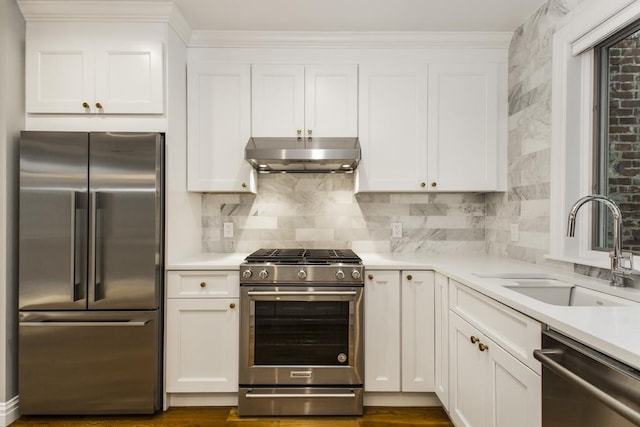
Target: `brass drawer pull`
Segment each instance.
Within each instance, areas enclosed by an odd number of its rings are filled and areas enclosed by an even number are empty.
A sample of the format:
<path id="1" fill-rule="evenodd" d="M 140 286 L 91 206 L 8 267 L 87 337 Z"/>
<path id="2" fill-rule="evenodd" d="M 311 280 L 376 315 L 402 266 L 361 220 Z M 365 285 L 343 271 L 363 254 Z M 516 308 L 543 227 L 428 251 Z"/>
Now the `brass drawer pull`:
<path id="1" fill-rule="evenodd" d="M 479 338 L 475 337 L 476 336 L 471 336 L 470 338 L 470 342 L 473 344 L 475 344 L 480 341 Z"/>
<path id="2" fill-rule="evenodd" d="M 205 283 L 207 282 L 201 282 L 200 285 L 201 288 L 205 288 L 207 284 Z"/>

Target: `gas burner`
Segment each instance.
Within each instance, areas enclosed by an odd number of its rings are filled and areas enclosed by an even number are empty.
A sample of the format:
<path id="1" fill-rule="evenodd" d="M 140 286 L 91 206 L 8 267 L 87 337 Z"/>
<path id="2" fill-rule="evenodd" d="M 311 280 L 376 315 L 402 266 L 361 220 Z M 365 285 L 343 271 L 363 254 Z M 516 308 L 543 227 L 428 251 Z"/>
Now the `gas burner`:
<path id="1" fill-rule="evenodd" d="M 245 263 L 265 263 L 290 264 L 299 264 L 303 263 L 314 264 L 349 263 L 361 263 L 361 259 L 351 250 L 347 249 L 260 249 L 247 256 Z"/>
<path id="2" fill-rule="evenodd" d="M 363 269 L 362 260 L 352 250 L 346 249 L 261 249 L 248 256 L 240 266 L 241 284 L 303 284 L 324 285 L 347 284 L 363 284 Z"/>

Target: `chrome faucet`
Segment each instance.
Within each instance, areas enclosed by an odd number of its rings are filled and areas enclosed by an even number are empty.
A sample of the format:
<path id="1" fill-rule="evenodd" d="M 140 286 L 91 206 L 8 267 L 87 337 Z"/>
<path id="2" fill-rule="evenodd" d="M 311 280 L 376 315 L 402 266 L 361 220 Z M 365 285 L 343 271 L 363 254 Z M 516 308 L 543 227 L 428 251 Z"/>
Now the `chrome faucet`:
<path id="1" fill-rule="evenodd" d="M 575 221 L 578 210 L 586 203 L 592 201 L 601 203 L 608 207 L 612 214 L 613 218 L 613 249 L 609 255 L 611 262 L 611 276 L 610 285 L 620 287 L 625 286 L 624 279 L 630 277 L 633 267 L 633 257 L 632 253 L 628 252 L 623 253 L 621 249 L 621 233 L 622 215 L 620 210 L 616 203 L 611 199 L 602 195 L 593 194 L 580 198 L 573 206 L 570 211 L 568 218 L 567 237 L 573 237 L 575 233 Z M 627 261 L 629 267 L 622 266 L 622 261 Z"/>

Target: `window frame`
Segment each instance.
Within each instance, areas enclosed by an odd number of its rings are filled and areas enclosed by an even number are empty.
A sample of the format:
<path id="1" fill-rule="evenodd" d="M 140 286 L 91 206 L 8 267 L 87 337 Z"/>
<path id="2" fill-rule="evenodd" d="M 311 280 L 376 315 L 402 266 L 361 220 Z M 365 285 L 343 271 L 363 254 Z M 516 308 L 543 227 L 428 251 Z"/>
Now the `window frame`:
<path id="1" fill-rule="evenodd" d="M 640 0 L 609 0 L 605 2 L 584 0 L 562 19 L 553 37 L 552 66 L 552 126 L 550 194 L 550 243 L 548 259 L 604 268 L 610 268 L 608 252 L 592 249 L 592 228 L 593 209 L 582 209 L 577 220 L 575 238 L 566 237 L 568 211 L 575 201 L 594 190 L 593 167 L 594 124 L 595 58 L 594 47 L 640 18 Z M 640 257 L 636 256 L 633 261 L 640 262 Z"/>
<path id="2" fill-rule="evenodd" d="M 610 117 L 610 98 L 609 94 L 610 76 L 609 49 L 634 34 L 640 32 L 640 21 L 636 21 L 609 36 L 594 47 L 594 97 L 593 102 L 594 106 L 593 161 L 593 192 L 605 195 L 609 197 L 608 186 L 609 145 L 608 132 Z M 593 205 L 592 237 L 591 248 L 595 251 L 610 251 L 612 247 L 600 246 L 599 242 L 607 242 L 608 236 L 612 229 L 612 219 L 607 208 L 601 204 Z M 599 225 L 604 215 L 605 221 L 600 227 Z M 640 255 L 636 250 L 633 254 Z"/>

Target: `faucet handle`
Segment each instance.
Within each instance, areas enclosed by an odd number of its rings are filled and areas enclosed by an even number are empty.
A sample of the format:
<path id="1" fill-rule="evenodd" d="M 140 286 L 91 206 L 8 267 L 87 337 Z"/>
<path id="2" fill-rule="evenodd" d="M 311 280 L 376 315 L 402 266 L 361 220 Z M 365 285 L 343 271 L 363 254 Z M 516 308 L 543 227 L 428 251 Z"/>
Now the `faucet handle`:
<path id="1" fill-rule="evenodd" d="M 624 269 L 628 270 L 632 270 L 634 269 L 633 264 L 633 253 L 631 252 L 621 252 L 621 254 L 619 262 L 619 266 Z"/>

